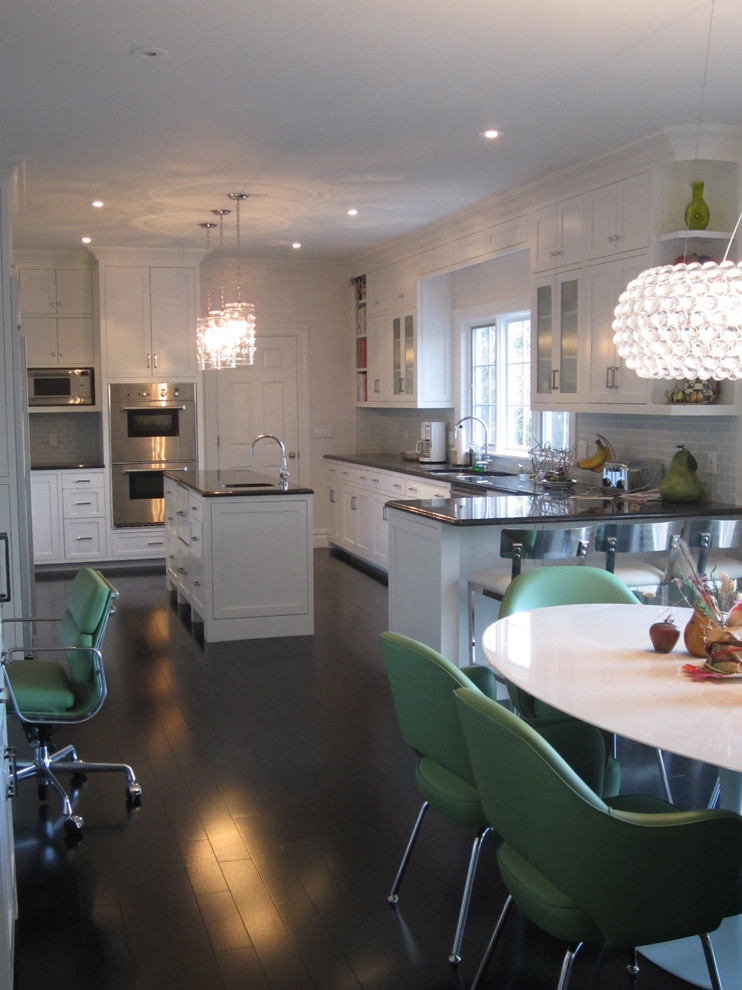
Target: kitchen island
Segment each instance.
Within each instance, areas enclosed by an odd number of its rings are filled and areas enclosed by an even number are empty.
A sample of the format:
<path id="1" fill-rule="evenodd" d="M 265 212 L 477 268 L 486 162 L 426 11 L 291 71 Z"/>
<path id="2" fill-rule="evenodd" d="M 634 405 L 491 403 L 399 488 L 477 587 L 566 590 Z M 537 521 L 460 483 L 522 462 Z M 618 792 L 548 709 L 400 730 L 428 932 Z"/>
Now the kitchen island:
<path id="1" fill-rule="evenodd" d="M 207 642 L 312 634 L 314 629 L 312 534 L 312 489 L 270 479 L 254 471 L 198 471 L 188 476 L 165 472 L 166 581 L 172 596 Z"/>
<path id="2" fill-rule="evenodd" d="M 499 557 L 501 530 L 505 527 L 532 529 L 597 525 L 600 521 L 624 525 L 637 521 L 685 520 L 695 517 L 711 519 L 742 519 L 742 507 L 715 502 L 677 503 L 648 500 L 640 496 L 605 497 L 586 491 L 576 494 L 494 495 L 411 501 L 392 501 L 387 504 L 389 531 L 389 629 L 422 641 L 462 665 L 469 662 L 467 602 L 467 576 L 483 569 L 502 569 L 503 575 L 509 574 L 512 561 Z M 590 549 L 585 563 L 604 568 L 606 556 Z M 543 565 L 543 561 L 528 561 L 526 567 Z M 729 553 L 742 555 L 742 548 Z"/>

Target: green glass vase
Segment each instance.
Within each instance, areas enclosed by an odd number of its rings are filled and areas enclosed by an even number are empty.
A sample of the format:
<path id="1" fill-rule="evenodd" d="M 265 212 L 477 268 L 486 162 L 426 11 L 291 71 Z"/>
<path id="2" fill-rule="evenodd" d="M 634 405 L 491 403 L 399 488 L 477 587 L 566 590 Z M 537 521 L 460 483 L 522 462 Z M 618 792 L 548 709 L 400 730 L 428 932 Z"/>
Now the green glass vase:
<path id="1" fill-rule="evenodd" d="M 702 230 L 707 228 L 710 217 L 709 208 L 703 198 L 704 181 L 694 181 L 692 184 L 692 197 L 685 211 L 685 221 L 687 229 L 692 230 Z"/>

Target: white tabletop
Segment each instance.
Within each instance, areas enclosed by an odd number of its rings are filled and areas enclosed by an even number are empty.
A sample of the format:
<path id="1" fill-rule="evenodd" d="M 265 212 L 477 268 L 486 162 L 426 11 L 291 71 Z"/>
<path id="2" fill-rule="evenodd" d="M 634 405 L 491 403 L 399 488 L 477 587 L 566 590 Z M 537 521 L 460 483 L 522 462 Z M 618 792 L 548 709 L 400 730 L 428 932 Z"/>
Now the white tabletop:
<path id="1" fill-rule="evenodd" d="M 487 658 L 504 677 L 537 698 L 583 720 L 641 743 L 734 771 L 742 771 L 742 679 L 694 682 L 680 669 L 687 663 L 702 664 L 684 650 L 682 632 L 674 653 L 656 654 L 651 645 L 648 630 L 652 623 L 670 612 L 682 631 L 692 612 L 688 609 L 641 605 L 586 604 L 540 608 L 498 620 L 485 631 L 482 644 Z"/>
<path id="2" fill-rule="evenodd" d="M 648 634 L 649 625 L 670 611 L 682 631 L 692 610 L 642 605 L 603 605 L 552 606 L 499 619 L 484 632 L 483 645 L 487 658 L 502 675 L 537 698 L 583 720 L 642 743 L 719 766 L 721 781 L 721 806 L 742 812 L 742 684 L 742 679 L 693 681 L 681 671 L 684 664 L 703 662 L 686 653 L 681 634 L 674 652 L 665 655 L 654 652 Z M 642 953 L 667 970 L 702 988 L 710 985 L 699 941 L 694 938 L 640 948 Z M 724 986 L 738 986 L 742 962 L 742 916 L 726 919 L 712 937 Z"/>

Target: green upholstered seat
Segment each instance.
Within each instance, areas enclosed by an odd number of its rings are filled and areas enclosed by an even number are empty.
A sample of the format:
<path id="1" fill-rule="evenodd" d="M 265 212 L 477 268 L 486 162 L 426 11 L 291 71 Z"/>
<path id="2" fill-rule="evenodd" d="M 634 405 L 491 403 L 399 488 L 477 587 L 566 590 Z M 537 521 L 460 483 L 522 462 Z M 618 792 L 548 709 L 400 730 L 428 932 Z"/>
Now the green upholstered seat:
<path id="1" fill-rule="evenodd" d="M 573 943 L 566 952 L 559 988 L 565 990 L 575 955 L 583 942 L 594 942 L 611 949 L 627 948 L 700 934 L 704 944 L 713 986 L 720 986 L 705 934 L 716 929 L 724 917 L 741 912 L 740 873 L 742 866 L 742 817 L 726 810 L 681 812 L 657 797 L 603 801 L 570 767 L 543 736 L 525 722 L 477 692 L 462 687 L 455 695 L 479 793 L 489 824 L 503 840 L 498 852 L 499 871 L 510 894 L 471 988 L 478 987 L 499 938 L 512 899 L 529 919 L 553 936 Z"/>
<path id="2" fill-rule="evenodd" d="M 593 567 L 556 566 L 528 571 L 513 580 L 504 595 L 499 614 L 501 618 L 518 612 L 550 606 L 586 603 L 618 603 L 639 604 L 639 599 L 617 576 L 603 569 Z M 571 717 L 532 696 L 512 683 L 506 683 L 513 706 L 520 715 L 538 728 L 539 721 Z M 620 787 L 620 765 L 612 754 L 609 745 L 606 769 L 606 781 L 603 796 L 616 795 Z"/>
<path id="3" fill-rule="evenodd" d="M 49 784 L 61 797 L 68 831 L 74 834 L 82 828 L 82 817 L 73 815 L 70 800 L 54 774 L 65 771 L 81 777 L 89 771 L 117 770 L 127 775 L 127 799 L 138 802 L 141 790 L 129 765 L 94 763 L 79 760 L 73 745 L 57 749 L 51 746 L 52 736 L 61 725 L 82 722 L 95 716 L 105 701 L 107 689 L 101 651 L 102 642 L 117 592 L 97 570 L 82 567 L 77 573 L 69 588 L 64 615 L 58 620 L 31 618 L 17 620 L 29 626 L 50 622 L 54 629 L 54 645 L 41 647 L 33 645 L 5 650 L 2 656 L 3 673 L 13 713 L 21 722 L 34 751 L 34 759 L 17 763 L 16 776 L 17 781 L 36 777 L 40 785 L 40 795 L 45 797 Z"/>
<path id="4" fill-rule="evenodd" d="M 460 669 L 436 651 L 406 636 L 386 631 L 379 638 L 400 728 L 405 741 L 417 755 L 416 784 L 424 799 L 387 900 L 396 905 L 400 885 L 426 812 L 430 806 L 450 820 L 477 830 L 474 838 L 449 963 L 458 964 L 472 886 L 481 844 L 489 829 L 476 785 L 454 698 L 454 691 L 463 686 L 495 701 L 497 686 L 492 668 L 475 666 Z M 545 723 L 543 729 L 547 734 L 553 732 L 554 743 L 599 790 L 603 787 L 606 756 L 603 737 L 597 729 L 575 721 L 567 725 L 561 716 L 553 726 Z"/>

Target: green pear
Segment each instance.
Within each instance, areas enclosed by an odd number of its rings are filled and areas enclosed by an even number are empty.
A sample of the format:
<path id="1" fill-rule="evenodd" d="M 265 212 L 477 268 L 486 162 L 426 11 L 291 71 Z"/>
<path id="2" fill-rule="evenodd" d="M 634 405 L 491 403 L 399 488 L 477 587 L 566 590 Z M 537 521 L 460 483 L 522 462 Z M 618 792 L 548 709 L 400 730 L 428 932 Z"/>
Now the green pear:
<path id="1" fill-rule="evenodd" d="M 675 502 L 698 502 L 706 495 L 705 487 L 697 476 L 697 462 L 693 454 L 682 446 L 672 458 L 668 472 L 659 486 L 659 492 L 663 500 Z"/>

